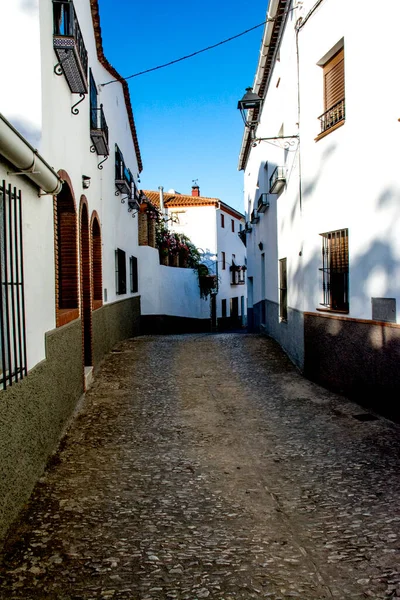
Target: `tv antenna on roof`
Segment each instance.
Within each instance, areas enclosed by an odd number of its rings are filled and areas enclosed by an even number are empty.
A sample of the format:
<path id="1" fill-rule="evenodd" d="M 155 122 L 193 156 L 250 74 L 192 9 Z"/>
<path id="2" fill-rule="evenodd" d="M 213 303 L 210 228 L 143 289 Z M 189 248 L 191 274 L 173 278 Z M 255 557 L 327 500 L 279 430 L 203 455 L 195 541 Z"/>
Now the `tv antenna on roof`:
<path id="1" fill-rule="evenodd" d="M 193 181 L 192 179 L 192 182 L 194 185 L 195 186 L 199 185 L 198 184 L 198 179 L 194 179 Z"/>

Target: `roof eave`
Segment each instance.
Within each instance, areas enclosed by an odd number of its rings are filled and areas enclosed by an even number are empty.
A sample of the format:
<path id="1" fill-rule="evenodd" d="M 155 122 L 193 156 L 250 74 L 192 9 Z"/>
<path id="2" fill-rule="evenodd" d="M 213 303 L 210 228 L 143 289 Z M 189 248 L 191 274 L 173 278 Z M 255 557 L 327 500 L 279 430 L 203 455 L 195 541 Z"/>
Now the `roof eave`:
<path id="1" fill-rule="evenodd" d="M 291 0 L 271 0 L 267 15 L 267 21 L 265 26 L 258 64 L 253 85 L 253 92 L 257 94 L 264 99 L 268 88 L 269 80 L 273 67 L 274 62 L 273 59 L 279 40 L 275 40 L 273 34 L 278 30 L 280 31 L 285 22 L 284 16 L 286 8 Z M 245 127 L 243 135 L 239 157 L 238 170 L 245 170 L 250 152 L 252 137 L 252 133 L 256 131 L 256 127 Z M 253 114 L 253 118 L 259 116 Z"/>

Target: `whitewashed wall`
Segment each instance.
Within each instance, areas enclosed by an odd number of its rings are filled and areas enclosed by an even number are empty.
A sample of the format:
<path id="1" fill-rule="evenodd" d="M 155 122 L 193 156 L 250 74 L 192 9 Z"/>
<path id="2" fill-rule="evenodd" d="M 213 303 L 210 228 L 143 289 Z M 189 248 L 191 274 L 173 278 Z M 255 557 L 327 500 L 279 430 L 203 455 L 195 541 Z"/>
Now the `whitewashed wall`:
<path id="1" fill-rule="evenodd" d="M 215 255 L 217 246 L 216 221 L 216 207 L 212 206 L 182 207 L 171 207 L 168 211 L 169 216 L 176 215 L 177 221 L 173 222 L 169 221 L 169 226 L 170 230 L 187 235 L 196 247 L 206 254 Z"/>
<path id="2" fill-rule="evenodd" d="M 200 292 L 197 274 L 194 270 L 181 268 L 167 267 L 159 264 L 159 255 L 157 250 L 149 247 L 139 247 L 139 291 L 141 295 L 141 310 L 143 315 L 162 315 L 203 319 L 210 318 L 210 300 L 204 300 L 200 298 Z"/>
<path id="3" fill-rule="evenodd" d="M 40 148 L 42 124 L 41 83 L 40 31 L 39 8 L 39 0 L 14 0 L 10 2 L 5 1 L 0 3 L 0 16 L 1 30 L 0 41 L 1 75 L 0 111 L 35 148 Z"/>
<path id="4" fill-rule="evenodd" d="M 78 213 L 81 194 L 85 194 L 89 207 L 89 218 L 95 209 L 100 219 L 103 253 L 103 286 L 107 293 L 107 302 L 124 299 L 135 294 L 116 295 L 115 282 L 115 251 L 117 246 L 126 252 L 126 268 L 129 275 L 129 255 L 138 256 L 137 218 L 132 218 L 124 204 L 115 195 L 114 170 L 114 150 L 116 142 L 123 153 L 125 162 L 137 180 L 138 166 L 121 84 L 116 83 L 103 87 L 99 85 L 114 79 L 98 61 L 89 0 L 77 0 L 74 4 L 88 55 L 88 61 L 99 89 L 98 104 L 102 103 L 109 130 L 110 156 L 100 171 L 96 166 L 104 158 L 90 152 L 89 93 L 79 107 L 79 115 L 71 115 L 71 106 L 79 100 L 79 95 L 71 93 L 64 75 L 58 77 L 53 70 L 58 61 L 53 48 L 53 5 L 46 0 L 40 0 L 18 0 L 10 3 L 0 3 L 0 21 L 7 24 L 0 37 L 1 56 L 8 56 L 12 47 L 12 60 L 1 62 L 2 81 L 8 83 L 2 87 L 0 98 L 0 110 L 35 147 L 40 138 L 39 148 L 42 155 L 56 171 L 64 169 L 71 179 Z M 28 369 L 45 358 L 44 334 L 55 327 L 54 237 L 52 196 L 37 198 L 24 177 L 17 177 L 15 185 L 22 187 L 24 194 L 23 214 L 27 317 Z M 90 188 L 84 191 L 82 187 L 82 174 L 91 177 Z M 37 282 L 40 271 L 40 286 Z"/>
<path id="5" fill-rule="evenodd" d="M 235 255 L 235 265 L 246 265 L 246 248 L 238 236 L 240 223 L 244 228 L 244 219 L 239 219 L 220 208 L 217 212 L 216 216 L 218 249 L 218 275 L 219 287 L 217 297 L 217 317 L 222 317 L 222 299 L 227 299 L 227 316 L 230 317 L 230 298 L 239 297 L 239 315 L 243 317 L 246 312 L 246 307 L 244 307 L 244 315 L 242 311 L 241 297 L 247 298 L 247 283 L 243 285 L 231 285 L 231 273 L 229 269 L 232 264 L 232 255 Z M 222 268 L 222 252 L 225 252 L 226 260 L 226 267 L 224 271 Z M 224 228 L 221 224 L 221 214 L 224 214 Z M 232 232 L 231 220 L 234 220 L 234 232 Z M 245 282 L 247 282 L 247 272 L 245 274 Z"/>
<path id="6" fill-rule="evenodd" d="M 321 233 L 344 228 L 349 230 L 350 288 L 350 318 L 371 319 L 371 297 L 385 297 L 396 298 L 399 323 L 400 314 L 400 183 L 397 139 L 400 132 L 399 109 L 400 81 L 391 74 L 397 71 L 400 48 L 398 29 L 400 6 L 395 0 L 386 3 L 384 33 L 376 45 L 376 3 L 356 1 L 349 3 L 341 0 L 323 2 L 319 9 L 309 20 L 299 34 L 301 110 L 302 162 L 305 218 L 304 245 L 304 267 L 306 282 L 305 310 L 315 311 L 321 301 L 321 283 L 316 274 L 321 262 Z M 317 142 L 313 140 L 319 132 L 317 117 L 323 112 L 322 97 L 322 69 L 316 63 L 342 38 L 344 39 L 346 114 L 345 124 Z M 360 19 L 363 14 L 369 14 L 360 27 Z"/>

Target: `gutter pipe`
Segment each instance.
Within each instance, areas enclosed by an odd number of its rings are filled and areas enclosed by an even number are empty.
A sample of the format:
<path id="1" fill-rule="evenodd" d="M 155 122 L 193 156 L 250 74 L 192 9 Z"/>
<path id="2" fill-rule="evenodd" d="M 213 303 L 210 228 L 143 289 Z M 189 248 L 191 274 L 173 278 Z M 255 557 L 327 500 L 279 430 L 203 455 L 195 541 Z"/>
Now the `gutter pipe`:
<path id="1" fill-rule="evenodd" d="M 0 154 L 4 156 L 7 160 L 19 170 L 17 174 L 22 174 L 27 176 L 37 186 L 47 194 L 56 195 L 61 191 L 62 187 L 63 181 L 49 164 L 45 160 L 25 139 L 0 112 Z"/>

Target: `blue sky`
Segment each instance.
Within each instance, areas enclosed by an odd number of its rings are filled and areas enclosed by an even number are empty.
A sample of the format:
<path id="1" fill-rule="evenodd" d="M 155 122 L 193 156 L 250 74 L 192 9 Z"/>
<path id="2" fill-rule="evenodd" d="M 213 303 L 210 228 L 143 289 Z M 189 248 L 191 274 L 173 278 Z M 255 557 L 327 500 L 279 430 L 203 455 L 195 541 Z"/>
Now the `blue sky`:
<path id="1" fill-rule="evenodd" d="M 173 188 L 182 193 L 191 193 L 192 180 L 198 179 L 201 195 L 219 198 L 243 212 L 243 172 L 237 172 L 238 157 L 244 127 L 236 104 L 245 92 L 245 88 L 253 83 L 263 29 L 261 27 L 244 36 L 220 47 L 172 66 L 129 80 L 132 103 L 144 168 L 141 177 L 140 188 L 156 190 L 160 184 L 166 190 Z M 264 21 L 267 9 L 267 0 L 254 0 L 246 5 L 238 0 L 229 0 L 193 2 L 180 0 L 159 1 L 99 0 L 104 51 L 109 61 L 124 76 L 156 66 L 216 43 Z"/>

